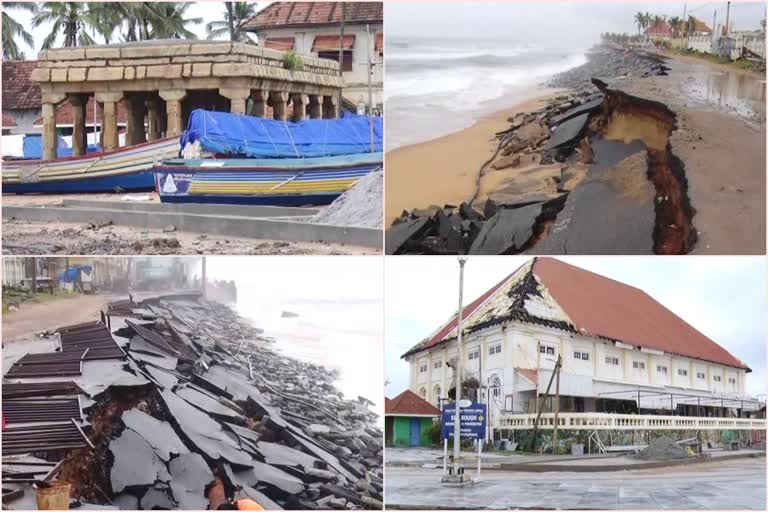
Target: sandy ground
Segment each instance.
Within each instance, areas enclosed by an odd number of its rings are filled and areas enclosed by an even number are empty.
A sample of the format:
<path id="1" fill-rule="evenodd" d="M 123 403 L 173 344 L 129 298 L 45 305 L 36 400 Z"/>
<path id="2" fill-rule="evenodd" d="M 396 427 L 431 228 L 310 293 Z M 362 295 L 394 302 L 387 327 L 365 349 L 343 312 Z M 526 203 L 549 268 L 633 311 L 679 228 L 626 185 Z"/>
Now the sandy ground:
<path id="1" fill-rule="evenodd" d="M 175 231 L 171 232 L 155 229 L 144 229 L 128 226 L 111 225 L 102 227 L 71 223 L 34 222 L 2 219 L 2 246 L 4 254 L 38 254 L 127 255 L 150 254 L 173 255 L 206 254 L 256 255 L 260 254 L 279 255 L 287 254 L 310 255 L 362 254 L 380 254 L 377 249 L 350 245 L 266 240 L 239 238 Z"/>
<path id="2" fill-rule="evenodd" d="M 10 194 L 2 194 L 2 204 L 12 206 L 47 205 L 62 205 L 64 199 L 91 200 L 98 201 L 122 201 L 127 197 L 138 199 L 149 198 L 149 200 L 133 201 L 125 201 L 123 202 L 160 203 L 159 195 L 155 192 L 128 193 L 121 193 L 117 194 L 107 193 L 81 194 L 53 194 L 49 195 L 39 194 L 26 194 L 22 195 Z"/>
<path id="3" fill-rule="evenodd" d="M 626 88 L 627 92 L 666 103 L 678 116 L 678 128 L 671 136 L 672 151 L 684 162 L 689 185 L 689 197 L 696 212 L 693 221 L 700 237 L 693 254 L 764 254 L 766 249 L 766 158 L 765 79 L 749 72 L 688 57 L 675 57 L 669 61 L 670 74 L 636 81 Z"/>
<path id="4" fill-rule="evenodd" d="M 80 295 L 41 302 L 23 302 L 18 311 L 4 312 L 2 316 L 2 336 L 4 344 L 13 342 L 16 338 L 26 339 L 32 335 L 64 325 L 70 325 L 99 319 L 99 311 L 113 298 L 103 295 Z"/>
<path id="5" fill-rule="evenodd" d="M 498 143 L 495 133 L 509 127 L 508 118 L 518 113 L 537 109 L 549 99 L 557 95 L 556 90 L 482 118 L 475 124 L 463 130 L 423 143 L 401 147 L 386 153 L 385 208 L 385 226 L 389 226 L 405 209 L 422 208 L 432 205 L 459 204 L 470 199 L 474 192 L 480 166 L 493 155 Z M 502 179 L 505 173 L 494 173 L 492 179 Z M 488 194 L 488 187 L 481 192 Z"/>

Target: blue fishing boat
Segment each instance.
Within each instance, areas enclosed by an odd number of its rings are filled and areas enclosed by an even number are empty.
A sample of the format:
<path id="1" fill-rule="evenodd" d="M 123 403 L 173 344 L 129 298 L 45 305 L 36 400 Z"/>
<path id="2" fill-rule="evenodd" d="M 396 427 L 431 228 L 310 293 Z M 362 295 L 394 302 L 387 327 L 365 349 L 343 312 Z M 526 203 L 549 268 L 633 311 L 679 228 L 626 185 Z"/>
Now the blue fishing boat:
<path id="1" fill-rule="evenodd" d="M 53 160 L 26 160 L 4 161 L 2 167 L 2 193 L 34 193 L 53 194 L 58 193 L 86 193 L 124 191 L 148 191 L 154 188 L 154 181 L 153 167 L 162 160 L 179 156 L 179 138 L 173 137 L 105 152 L 93 153 L 76 157 L 66 157 Z"/>
<path id="2" fill-rule="evenodd" d="M 165 161 L 154 169 L 156 190 L 162 202 L 175 203 L 211 203 L 295 206 L 328 204 L 354 185 L 360 178 L 371 172 L 382 169 L 383 163 L 383 154 L 379 152 L 314 158 L 244 159 L 174 159 Z"/>

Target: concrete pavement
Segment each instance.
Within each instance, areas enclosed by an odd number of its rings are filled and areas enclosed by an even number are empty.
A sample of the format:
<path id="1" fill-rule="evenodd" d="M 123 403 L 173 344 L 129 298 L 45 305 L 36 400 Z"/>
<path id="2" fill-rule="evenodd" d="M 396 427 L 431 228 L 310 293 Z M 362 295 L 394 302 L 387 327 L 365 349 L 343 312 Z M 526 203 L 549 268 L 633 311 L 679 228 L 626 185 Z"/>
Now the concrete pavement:
<path id="1" fill-rule="evenodd" d="M 689 466 L 582 474 L 569 472 L 545 473 L 530 473 L 499 471 L 482 472 L 480 482 L 466 487 L 443 486 L 439 482 L 442 470 L 387 467 L 385 477 L 385 502 L 387 508 L 509 509 L 520 508 L 555 509 L 650 509 L 681 510 L 685 509 L 718 510 L 725 509 L 766 510 L 766 458 L 749 458 L 703 463 Z"/>

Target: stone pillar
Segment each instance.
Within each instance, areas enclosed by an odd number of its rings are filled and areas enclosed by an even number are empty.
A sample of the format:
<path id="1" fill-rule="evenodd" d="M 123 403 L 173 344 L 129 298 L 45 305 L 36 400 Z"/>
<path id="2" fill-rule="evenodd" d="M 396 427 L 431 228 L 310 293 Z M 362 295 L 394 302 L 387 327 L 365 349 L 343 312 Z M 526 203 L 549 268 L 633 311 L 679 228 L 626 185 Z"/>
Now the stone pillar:
<path id="1" fill-rule="evenodd" d="M 57 156 L 57 143 L 58 139 L 56 129 L 55 113 L 57 104 L 65 99 L 65 95 L 61 94 L 44 94 L 42 97 L 42 106 L 43 128 L 42 136 L 43 142 L 43 149 L 42 158 L 45 160 L 54 160 Z"/>
<path id="2" fill-rule="evenodd" d="M 183 130 L 182 109 L 181 102 L 186 95 L 186 90 L 180 89 L 173 89 L 171 90 L 163 90 L 159 91 L 159 95 L 166 103 L 167 127 L 166 137 L 179 136 Z"/>
<path id="3" fill-rule="evenodd" d="M 309 101 L 307 94 L 295 93 L 290 95 L 293 108 L 293 121 L 297 122 L 305 119 L 306 115 L 306 108 Z"/>
<path id="4" fill-rule="evenodd" d="M 272 101 L 273 115 L 273 119 L 278 120 L 283 120 L 283 121 L 287 119 L 287 106 L 286 106 L 289 96 L 287 91 L 270 91 L 270 100 Z"/>
<path id="5" fill-rule="evenodd" d="M 147 110 L 148 132 L 148 140 L 152 141 L 160 139 L 160 124 L 159 99 L 155 97 L 148 97 L 145 102 L 145 106 Z"/>
<path id="6" fill-rule="evenodd" d="M 250 89 L 246 88 L 219 88 L 219 94 L 224 97 L 230 99 L 230 112 L 236 114 L 246 114 L 246 100 L 250 97 L 251 93 Z"/>
<path id="7" fill-rule="evenodd" d="M 323 103 L 323 118 L 328 119 L 333 119 L 339 117 L 338 99 L 336 95 L 332 95 L 330 96 L 324 96 Z"/>
<path id="8" fill-rule="evenodd" d="M 323 96 L 319 95 L 309 95 L 309 117 L 313 119 L 317 119 L 322 118 L 323 110 Z"/>
<path id="9" fill-rule="evenodd" d="M 253 103 L 253 115 L 256 117 L 265 117 L 267 109 L 269 97 L 269 91 L 265 89 L 259 89 L 253 91 L 252 95 Z"/>
<path id="10" fill-rule="evenodd" d="M 146 142 L 146 135 L 144 123 L 145 115 L 145 105 L 143 95 L 132 94 L 126 97 L 125 105 L 127 112 L 126 141 L 126 146 L 132 146 Z"/>
<path id="11" fill-rule="evenodd" d="M 69 96 L 69 101 L 73 109 L 73 124 L 72 147 L 74 156 L 81 156 L 87 154 L 86 107 L 89 99 L 87 95 L 74 94 Z"/>
<path id="12" fill-rule="evenodd" d="M 119 148 L 119 142 L 117 120 L 117 103 L 122 97 L 123 93 L 111 91 L 109 92 L 96 92 L 95 97 L 97 102 L 103 103 L 103 151 L 109 151 Z"/>

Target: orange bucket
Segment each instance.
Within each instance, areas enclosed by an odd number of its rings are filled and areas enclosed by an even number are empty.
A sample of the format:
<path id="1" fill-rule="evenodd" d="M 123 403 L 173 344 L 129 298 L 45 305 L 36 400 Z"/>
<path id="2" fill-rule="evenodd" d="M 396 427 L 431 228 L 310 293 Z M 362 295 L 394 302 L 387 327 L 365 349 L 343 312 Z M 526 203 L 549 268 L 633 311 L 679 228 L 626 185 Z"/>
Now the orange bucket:
<path id="1" fill-rule="evenodd" d="M 37 510 L 68 510 L 70 501 L 71 484 L 65 481 L 59 480 L 54 480 L 45 487 L 39 487 L 36 491 Z"/>

